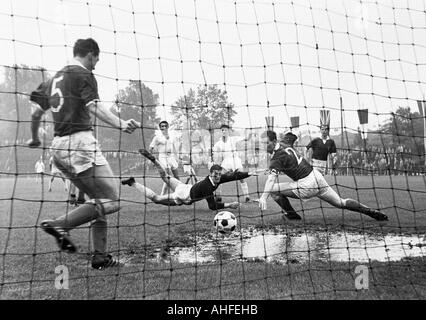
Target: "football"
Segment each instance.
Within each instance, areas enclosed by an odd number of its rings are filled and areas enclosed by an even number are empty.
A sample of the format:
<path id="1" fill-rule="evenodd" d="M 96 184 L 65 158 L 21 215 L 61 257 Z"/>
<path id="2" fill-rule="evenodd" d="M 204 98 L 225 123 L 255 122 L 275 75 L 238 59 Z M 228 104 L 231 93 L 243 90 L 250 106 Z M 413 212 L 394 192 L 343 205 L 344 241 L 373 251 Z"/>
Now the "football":
<path id="1" fill-rule="evenodd" d="M 237 225 L 237 220 L 234 214 L 228 211 L 222 211 L 218 213 L 217 213 L 215 217 L 214 218 L 214 226 L 217 231 L 218 232 L 223 234 L 230 233 L 234 231 Z"/>

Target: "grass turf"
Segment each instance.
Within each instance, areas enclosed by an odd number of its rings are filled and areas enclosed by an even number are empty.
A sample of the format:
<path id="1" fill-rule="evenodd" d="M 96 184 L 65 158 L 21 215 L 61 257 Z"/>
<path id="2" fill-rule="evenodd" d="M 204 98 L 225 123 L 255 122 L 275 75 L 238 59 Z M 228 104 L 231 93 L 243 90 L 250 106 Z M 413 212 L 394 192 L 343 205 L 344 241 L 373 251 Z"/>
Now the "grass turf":
<path id="1" fill-rule="evenodd" d="M 283 265 L 258 261 L 227 261 L 205 264 L 184 264 L 168 259 L 167 252 L 170 247 L 191 245 L 195 235 L 202 235 L 212 231 L 212 221 L 215 213 L 207 208 L 206 200 L 191 206 L 167 207 L 145 202 L 135 189 L 121 185 L 122 210 L 109 216 L 108 242 L 110 251 L 115 256 L 131 257 L 131 263 L 125 267 L 102 271 L 92 270 L 89 264 L 90 237 L 87 224 L 71 232 L 80 249 L 78 254 L 70 255 L 59 253 L 53 239 L 38 227 L 41 220 L 60 216 L 68 209 L 73 209 L 66 204 L 67 196 L 59 179 L 54 180 L 53 192 L 47 192 L 48 178 L 44 180 L 43 187 L 30 176 L 17 176 L 0 178 L 0 203 L 2 210 L 0 217 L 0 298 L 5 299 L 336 299 L 412 299 L 425 298 L 426 269 L 423 258 L 407 259 L 398 262 L 386 263 L 373 261 L 367 264 L 369 271 L 369 290 L 355 290 L 355 263 L 316 261 Z M 336 209 L 318 200 L 306 202 L 291 200 L 296 210 L 303 215 L 303 221 L 297 222 L 284 221 L 277 205 L 270 200 L 267 211 L 261 212 L 255 203 L 242 204 L 240 210 L 233 210 L 238 219 L 240 227 L 254 226 L 264 228 L 282 224 L 296 230 L 343 230 L 373 233 L 426 234 L 425 177 L 387 176 L 330 177 L 326 179 L 344 197 L 352 197 L 367 205 L 381 209 L 389 216 L 390 222 L 380 223 L 356 213 Z M 55 290 L 54 282 L 57 275 L 54 268 L 59 265 L 66 265 L 69 270 L 70 284 L 68 290 Z M 266 176 L 260 176 L 247 179 L 253 198 L 257 198 L 263 189 Z M 237 193 L 241 191 L 239 183 L 229 183 L 223 186 L 225 201 L 235 200 Z M 162 184 L 158 178 L 146 177 L 145 183 L 159 193 Z M 153 253 L 160 251 L 165 259 L 152 259 Z"/>

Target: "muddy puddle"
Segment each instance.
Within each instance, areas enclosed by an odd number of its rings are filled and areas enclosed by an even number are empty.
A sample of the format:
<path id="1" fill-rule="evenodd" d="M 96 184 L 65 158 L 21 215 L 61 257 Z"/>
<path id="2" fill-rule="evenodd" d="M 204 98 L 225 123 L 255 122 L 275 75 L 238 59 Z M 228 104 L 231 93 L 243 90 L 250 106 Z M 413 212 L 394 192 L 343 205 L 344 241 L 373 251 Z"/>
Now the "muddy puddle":
<path id="1" fill-rule="evenodd" d="M 235 260 L 256 261 L 265 261 L 285 264 L 290 263 L 301 263 L 311 261 L 335 261 L 346 262 L 350 261 L 367 262 L 371 260 L 382 261 L 397 261 L 409 257 L 423 257 L 426 252 L 426 239 L 424 235 L 407 236 L 391 234 L 379 235 L 345 232 L 334 232 L 318 231 L 290 232 L 285 230 L 263 231 L 251 229 L 239 231 L 227 236 L 212 234 L 197 237 L 195 245 L 188 247 L 172 247 L 168 253 L 156 253 L 156 259 L 186 263 L 206 263 Z"/>

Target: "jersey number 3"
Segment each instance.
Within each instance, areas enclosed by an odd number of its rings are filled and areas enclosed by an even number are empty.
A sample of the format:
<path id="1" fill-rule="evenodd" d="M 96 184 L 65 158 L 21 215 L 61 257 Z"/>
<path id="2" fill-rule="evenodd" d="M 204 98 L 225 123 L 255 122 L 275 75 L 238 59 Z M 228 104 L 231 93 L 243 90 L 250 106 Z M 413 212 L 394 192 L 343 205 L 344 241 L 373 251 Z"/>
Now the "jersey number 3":
<path id="1" fill-rule="evenodd" d="M 295 157 L 297 161 L 297 162 L 299 166 L 302 161 L 303 157 L 299 157 L 297 154 L 297 153 L 294 149 L 290 148 L 286 148 L 285 151 L 288 152 L 286 153 L 290 155 L 292 153 Z"/>
<path id="2" fill-rule="evenodd" d="M 58 83 L 63 80 L 64 76 L 63 75 L 59 77 L 54 79 L 53 79 L 51 92 L 51 96 L 53 96 L 57 94 L 59 97 L 59 102 L 57 106 L 52 106 L 52 112 L 59 112 L 64 102 L 64 99 L 63 94 L 60 88 L 57 87 Z"/>

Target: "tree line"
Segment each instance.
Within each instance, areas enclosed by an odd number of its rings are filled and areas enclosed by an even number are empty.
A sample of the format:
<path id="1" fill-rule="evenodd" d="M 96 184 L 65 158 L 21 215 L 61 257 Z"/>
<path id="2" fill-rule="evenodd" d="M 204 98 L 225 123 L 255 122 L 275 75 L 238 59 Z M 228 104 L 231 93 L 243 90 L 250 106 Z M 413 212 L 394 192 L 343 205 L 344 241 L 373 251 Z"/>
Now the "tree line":
<path id="1" fill-rule="evenodd" d="M 126 135 L 99 122 L 96 133 L 104 151 L 133 150 L 145 146 L 150 143 L 160 120 L 155 113 L 159 103 L 159 95 L 141 81 L 131 79 L 125 88 L 119 90 L 115 97 L 116 106 L 112 111 L 124 119 L 133 118 L 143 124 L 143 130 L 133 135 Z M 30 135 L 31 108 L 33 107 L 29 99 L 29 95 L 42 81 L 46 81 L 53 75 L 40 67 L 32 67 L 22 64 L 5 67 L 3 80 L 0 84 L 0 135 L 1 143 L 19 141 L 25 141 Z M 171 108 L 173 117 L 172 124 L 175 129 L 189 128 L 216 129 L 223 123 L 232 126 L 236 112 L 233 103 L 229 101 L 227 93 L 216 85 L 209 85 L 205 84 L 189 90 L 185 95 L 178 98 Z M 408 107 L 399 107 L 380 127 L 378 132 L 370 134 L 368 141 L 369 145 L 386 146 L 406 145 L 414 154 L 424 155 L 423 133 L 423 118 L 418 112 L 414 112 Z M 42 136 L 48 144 L 53 136 L 53 127 L 50 112 L 46 112 L 42 126 Z M 354 144 L 361 147 L 362 143 L 359 133 L 355 138 Z"/>

